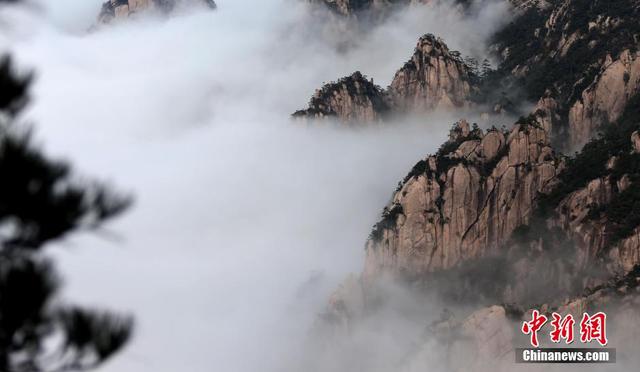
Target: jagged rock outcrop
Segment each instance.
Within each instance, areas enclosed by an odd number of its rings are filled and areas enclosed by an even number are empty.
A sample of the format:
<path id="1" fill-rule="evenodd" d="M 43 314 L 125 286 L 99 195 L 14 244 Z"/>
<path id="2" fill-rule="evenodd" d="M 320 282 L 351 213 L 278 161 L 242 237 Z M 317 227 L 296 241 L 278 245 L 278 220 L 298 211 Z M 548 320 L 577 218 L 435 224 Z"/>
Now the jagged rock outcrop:
<path id="1" fill-rule="evenodd" d="M 640 228 L 636 227 L 622 237 L 612 240 L 612 227 L 607 220 L 607 216 L 594 216 L 594 212 L 605 208 L 618 199 L 630 187 L 638 187 L 630 182 L 628 174 L 615 181 L 611 175 L 591 180 L 586 186 L 568 195 L 556 209 L 557 215 L 551 222 L 567 232 L 576 248 L 576 265 L 583 267 L 593 267 L 601 260 L 605 260 L 606 268 L 600 268 L 608 273 L 627 273 L 640 263 Z"/>
<path id="2" fill-rule="evenodd" d="M 374 229 L 366 246 L 366 257 L 363 277 L 365 284 L 389 274 L 394 277 L 427 280 L 441 287 L 451 275 L 459 281 L 468 274 L 473 281 L 491 273 L 479 270 L 483 264 L 500 263 L 506 276 L 492 278 L 492 294 L 497 300 L 517 302 L 533 298 L 544 300 L 538 290 L 527 285 L 533 281 L 532 272 L 542 273 L 559 295 L 573 293 L 613 275 L 626 273 L 640 263 L 640 212 L 636 212 L 640 199 L 637 186 L 640 181 L 640 134 L 640 110 L 635 97 L 616 124 L 599 139 L 590 143 L 578 156 L 567 161 L 556 156 L 550 146 L 548 133 L 543 127 L 546 114 L 538 112 L 516 124 L 510 133 L 494 130 L 484 133 L 462 121 L 453 130 L 450 139 L 437 154 L 419 162 L 401 184 Z M 475 266 L 471 272 L 467 266 Z"/>
<path id="3" fill-rule="evenodd" d="M 317 90 L 311 99 L 308 108 L 294 113 L 293 117 L 297 119 L 312 119 L 335 118 L 340 121 L 352 123 L 356 122 L 363 123 L 380 121 L 390 112 L 390 106 L 386 93 L 378 86 L 359 72 L 356 72 L 350 76 L 341 79 L 334 83 L 327 84 L 321 89 Z"/>
<path id="4" fill-rule="evenodd" d="M 454 129 L 450 140 L 437 154 L 419 162 L 405 179 L 386 208 L 381 222 L 376 225 L 366 246 L 366 259 L 363 277 L 368 280 L 387 273 L 417 276 L 450 269 L 467 260 L 477 259 L 494 252 L 507 242 L 512 232 L 518 227 L 529 222 L 538 193 L 547 191 L 556 175 L 559 164 L 550 146 L 547 133 L 535 123 L 519 123 L 508 133 L 493 129 L 484 134 L 480 129 L 470 130 L 467 122 L 461 122 Z"/>
<path id="5" fill-rule="evenodd" d="M 109 0 L 103 4 L 98 20 L 99 24 L 106 24 L 118 19 L 125 19 L 138 13 L 156 10 L 167 13 L 173 11 L 177 6 L 204 5 L 212 9 L 216 9 L 216 3 L 212 0 Z"/>
<path id="6" fill-rule="evenodd" d="M 618 120 L 624 111 L 627 104 L 632 97 L 640 91 L 640 52 L 624 50 L 615 62 L 609 54 L 603 66 L 603 70 L 589 87 L 583 91 L 579 100 L 572 105 L 569 114 L 569 122 L 571 142 L 574 147 L 580 148 L 590 140 L 602 125 L 613 123 Z"/>
<path id="7" fill-rule="evenodd" d="M 553 1 L 540 1 L 537 6 L 527 7 L 525 2 L 520 5 L 516 20 L 495 35 L 494 48 L 501 59 L 499 69 L 492 79 L 499 84 L 482 93 L 489 97 L 492 89 L 506 91 L 510 99 L 515 102 L 525 99 L 536 102 L 542 97 L 550 97 L 556 101 L 558 118 L 551 133 L 560 150 L 577 151 L 604 126 L 615 123 L 630 98 L 640 90 L 640 81 L 638 77 L 638 55 L 636 51 L 639 44 L 640 26 L 637 21 L 640 11 L 640 0 L 619 0 L 613 4 L 606 0 L 585 1 L 575 0 Z"/>
<path id="8" fill-rule="evenodd" d="M 449 109 L 465 107 L 470 104 L 469 98 L 474 88 L 473 75 L 469 67 L 463 62 L 458 53 L 451 52 L 443 40 L 429 34 L 420 38 L 411 59 L 397 72 L 389 88 L 389 93 L 397 110 L 406 111 L 418 111 L 423 112 L 441 108 Z"/>
<path id="9" fill-rule="evenodd" d="M 640 263 L 640 194 L 638 186 L 640 182 L 640 96 L 635 96 L 628 104 L 618 121 L 598 139 L 591 142 L 574 158 L 564 159 L 555 155 L 550 145 L 548 132 L 544 128 L 554 111 L 555 103 L 550 99 L 542 100 L 534 114 L 520 120 L 509 133 L 492 129 L 486 133 L 463 122 L 453 128 L 450 139 L 436 154 L 419 162 L 400 185 L 367 242 L 363 277 L 365 284 L 389 274 L 394 277 L 428 280 L 440 287 L 451 274 L 458 280 L 468 274 L 477 280 L 488 273 L 477 269 L 489 258 L 496 258 L 508 276 L 492 279 L 493 293 L 499 300 L 516 302 L 539 297 L 537 288 L 527 288 L 533 272 L 542 273 L 559 295 L 573 293 L 613 275 L 625 274 Z M 465 266 L 477 266 L 470 272 Z"/>
<path id="10" fill-rule="evenodd" d="M 620 0 L 613 6 L 606 0 L 588 2 L 577 0 L 547 1 L 513 0 L 516 20 L 495 35 L 493 49 L 500 60 L 498 70 L 482 78 L 474 75 L 456 53 L 450 52 L 440 40 L 426 36 L 421 38 L 414 56 L 396 75 L 388 91 L 395 112 L 426 111 L 436 108 L 466 107 L 472 103 L 496 108 L 504 112 L 505 106 L 499 102 L 511 102 L 507 110 L 520 114 L 517 103 L 527 100 L 538 103 L 540 111 L 547 114 L 543 124 L 550 134 L 557 150 L 572 152 L 581 148 L 599 129 L 616 121 L 633 95 L 640 91 L 639 61 L 637 49 L 640 42 L 640 24 L 636 21 L 640 15 L 640 0 Z M 350 15 L 369 9 L 407 3 L 409 1 L 373 1 L 325 0 L 327 4 L 339 13 Z"/>
<path id="11" fill-rule="evenodd" d="M 519 120 L 510 132 L 492 129 L 486 133 L 463 122 L 458 123 L 451 132 L 450 139 L 436 154 L 419 162 L 400 185 L 367 242 L 365 268 L 360 279 L 352 278 L 331 298 L 330 313 L 348 327 L 380 305 L 379 283 L 390 277 L 436 294 L 447 304 L 483 306 L 462 321 L 449 317 L 429 327 L 433 334 L 417 353 L 412 353 L 402 370 L 412 371 L 434 361 L 434 355 L 444 356 L 445 369 L 457 371 L 478 370 L 510 371 L 514 348 L 527 342 L 518 330 L 522 321 L 530 317 L 530 305 L 547 314 L 554 311 L 579 317 L 584 312 L 607 311 L 616 313 L 611 328 L 616 330 L 616 346 L 623 347 L 640 333 L 637 306 L 640 301 L 640 174 L 640 96 L 636 95 L 628 103 L 619 120 L 572 159 L 553 154 L 545 126 L 555 112 L 555 101 L 548 97 L 541 101 L 532 115 Z M 487 303 L 510 304 L 484 308 Z"/>
<path id="12" fill-rule="evenodd" d="M 331 300 L 330 309 L 335 318 L 353 320 L 375 308 L 379 300 L 375 284 L 389 277 L 439 295 L 445 302 L 482 308 L 461 322 L 445 321 L 433 327 L 446 337 L 464 335 L 446 344 L 459 355 L 490 356 L 489 361 L 472 358 L 452 370 L 476 370 L 483 366 L 493 370 L 511 370 L 491 363 L 506 355 L 510 362 L 515 339 L 511 339 L 509 316 L 520 322 L 528 313 L 513 314 L 513 309 L 527 309 L 534 305 L 543 312 L 556 310 L 562 312 L 614 308 L 640 325 L 636 310 L 640 299 L 640 133 L 640 23 L 640 0 L 594 1 L 565 0 L 555 1 L 517 1 L 519 18 L 496 35 L 496 50 L 501 56 L 500 67 L 479 82 L 457 55 L 449 52 L 439 39 L 427 35 L 421 39 L 411 60 L 399 71 L 384 96 L 392 113 L 433 110 L 439 107 L 464 107 L 477 97 L 489 97 L 476 103 L 493 105 L 494 91 L 504 92 L 505 101 L 537 103 L 530 116 L 519 119 L 511 130 L 481 130 L 461 121 L 452 131 L 450 138 L 437 153 L 420 161 L 400 184 L 367 241 L 365 264 L 360 278 L 352 278 Z M 575 156 L 564 157 L 554 151 L 580 150 Z M 511 304 L 486 308 L 490 304 Z"/>
<path id="13" fill-rule="evenodd" d="M 552 204 L 561 198 L 556 208 L 552 223 L 566 231 L 581 253 L 577 260 L 584 265 L 596 263 L 602 259 L 608 273 L 626 273 L 640 263 L 640 217 L 635 210 L 640 204 L 640 196 L 637 190 L 640 173 L 640 155 L 637 151 L 639 108 L 624 112 L 624 118 L 618 127 L 609 129 L 600 139 L 589 143 L 560 178 L 559 187 L 550 195 Z"/>
<path id="14" fill-rule="evenodd" d="M 412 57 L 396 74 L 390 86 L 384 91 L 365 78 L 358 72 L 335 83 L 328 84 L 314 94 L 307 109 L 298 111 L 293 114 L 293 118 L 315 118 L 334 117 L 343 122 L 372 122 L 381 120 L 388 114 L 405 114 L 413 112 L 422 113 L 440 109 L 465 108 L 472 105 L 471 96 L 476 92 L 475 77 L 471 69 L 460 57 L 459 53 L 449 50 L 443 40 L 428 33 L 420 38 Z"/>
<path id="15" fill-rule="evenodd" d="M 544 128 L 547 133 L 553 133 L 553 129 L 558 126 L 561 122 L 561 116 L 559 112 L 559 106 L 557 102 L 549 91 L 547 91 L 544 96 L 540 98 L 534 110 L 534 114 L 537 122 Z"/>

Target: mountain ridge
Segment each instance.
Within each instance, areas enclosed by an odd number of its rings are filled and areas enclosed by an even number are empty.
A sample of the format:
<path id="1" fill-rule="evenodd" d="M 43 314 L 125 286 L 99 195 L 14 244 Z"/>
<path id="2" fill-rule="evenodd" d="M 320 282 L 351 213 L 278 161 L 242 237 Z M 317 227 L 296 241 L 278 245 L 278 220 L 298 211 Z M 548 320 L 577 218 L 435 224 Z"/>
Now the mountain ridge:
<path id="1" fill-rule="evenodd" d="M 500 62 L 496 69 L 488 71 L 460 94 L 459 108 L 468 104 L 493 106 L 500 98 L 507 103 L 529 101 L 535 106 L 508 129 L 482 129 L 463 120 L 453 126 L 449 140 L 434 154 L 420 160 L 399 185 L 367 240 L 364 268 L 360 276 L 350 278 L 331 296 L 327 312 L 347 325 L 374 310 L 380 297 L 377 285 L 389 279 L 432 291 L 449 303 L 478 308 L 455 325 L 446 320 L 435 328 L 456 329 L 476 341 L 466 349 L 478 358 L 463 367 L 453 365 L 452 370 L 476 369 L 490 360 L 493 370 L 506 370 L 516 341 L 514 323 L 526 319 L 533 307 L 547 314 L 554 309 L 562 313 L 617 309 L 624 318 L 638 301 L 638 268 L 640 264 L 640 200 L 640 66 L 639 62 L 640 30 L 634 21 L 640 7 L 638 0 L 580 2 L 572 0 L 516 2 L 514 21 L 495 34 L 491 47 Z M 428 74 L 411 74 L 417 97 L 432 96 L 444 85 L 427 79 Z M 401 105 L 387 92 L 387 100 L 394 111 L 402 113 L 418 107 L 427 112 L 435 106 Z M 444 352 L 454 351 L 455 339 Z M 431 62 L 426 70 L 437 70 Z M 406 71 L 419 70 L 405 65 Z M 572 157 L 561 154 L 576 151 Z M 631 325 L 639 329 L 640 321 Z"/>

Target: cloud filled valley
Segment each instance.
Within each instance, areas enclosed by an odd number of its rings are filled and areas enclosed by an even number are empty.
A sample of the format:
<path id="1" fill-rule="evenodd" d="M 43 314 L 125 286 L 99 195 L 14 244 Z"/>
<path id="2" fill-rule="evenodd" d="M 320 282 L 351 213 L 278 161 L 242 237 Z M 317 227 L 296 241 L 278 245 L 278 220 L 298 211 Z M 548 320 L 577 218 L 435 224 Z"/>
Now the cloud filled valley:
<path id="1" fill-rule="evenodd" d="M 46 241 L 46 254 L 26 257 L 56 262 L 63 285 L 61 294 L 46 309 L 63 309 L 70 304 L 129 313 L 136 319 L 132 341 L 96 370 L 108 372 L 167 371 L 368 372 L 540 370 L 534 365 L 513 365 L 513 349 L 530 344 L 519 328 L 535 308 L 546 314 L 609 311 L 609 347 L 618 347 L 618 364 L 592 370 L 629 370 L 638 363 L 627 347 L 638 337 L 640 289 L 640 149 L 640 62 L 637 0 L 608 2 L 495 0 L 217 0 L 112 0 L 27 0 L 0 2 L 0 43 L 21 76 L 33 73 L 26 109 L 0 115 L 0 140 L 11 139 L 13 129 L 32 132 L 34 146 L 50 158 L 69 162 L 78 185 L 100 179 L 109 189 L 131 197 L 134 203 L 122 215 L 93 230 L 90 210 L 84 220 L 71 211 L 45 221 L 58 227 L 56 218 L 77 222 L 74 233 Z M 25 236 L 47 234 L 28 224 L 33 205 L 15 207 L 18 218 L 12 220 L 9 206 L 19 204 L 4 187 L 0 193 L 0 258 L 14 253 L 7 237 L 23 223 Z M 29 182 L 28 170 L 39 158 L 26 157 L 25 170 L 13 167 L 4 142 L 0 142 L 0 173 L 13 172 L 21 194 L 35 200 L 41 190 L 64 196 L 65 186 Z M 0 368 L 8 363 L 2 350 L 7 270 L 0 259 Z M 52 350 L 56 332 L 43 331 Z"/>

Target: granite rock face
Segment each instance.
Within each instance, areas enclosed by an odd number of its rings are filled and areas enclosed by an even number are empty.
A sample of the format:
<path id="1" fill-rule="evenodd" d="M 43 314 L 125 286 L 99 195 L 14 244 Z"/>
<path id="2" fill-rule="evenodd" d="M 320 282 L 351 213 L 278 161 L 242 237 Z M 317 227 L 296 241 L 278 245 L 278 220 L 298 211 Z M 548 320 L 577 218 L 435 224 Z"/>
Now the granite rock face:
<path id="1" fill-rule="evenodd" d="M 612 123 L 619 119 L 630 99 L 640 91 L 640 52 L 632 52 L 625 49 L 615 61 L 609 54 L 603 65 L 602 70 L 588 88 L 583 91 L 579 100 L 574 103 L 569 112 L 569 122 L 572 147 L 580 148 L 590 140 L 601 126 Z"/>
<path id="2" fill-rule="evenodd" d="M 396 74 L 389 88 L 389 93 L 394 104 L 395 110 L 425 112 L 441 108 L 445 109 L 462 108 L 470 105 L 469 99 L 473 89 L 473 77 L 469 68 L 461 59 L 458 54 L 452 53 L 442 39 L 437 38 L 429 34 L 420 38 L 412 57 Z"/>
<path id="3" fill-rule="evenodd" d="M 597 134 L 599 129 L 616 122 L 630 98 L 640 90 L 640 82 L 638 74 L 638 35 L 640 28 L 636 20 L 640 14 L 640 0 L 618 0 L 613 5 L 610 1 L 598 0 L 587 2 L 576 0 L 557 1 L 524 1 L 516 5 L 515 20 L 496 35 L 494 48 L 501 59 L 497 75 L 502 76 L 502 82 L 513 88 L 509 94 L 514 99 L 525 99 L 535 102 L 545 97 L 555 100 L 557 119 L 551 133 L 560 150 L 571 152 L 578 150 Z"/>
<path id="4" fill-rule="evenodd" d="M 366 79 L 358 72 L 335 83 L 328 84 L 314 94 L 307 109 L 298 111 L 293 114 L 294 118 L 317 118 L 334 117 L 343 122 L 373 122 L 381 120 L 388 114 L 424 113 L 440 109 L 468 108 L 473 105 L 471 95 L 478 90 L 475 86 L 475 77 L 470 67 L 465 64 L 458 53 L 450 50 L 441 38 L 428 34 L 421 37 L 410 60 L 397 72 L 390 86 L 385 91 Z"/>
<path id="5" fill-rule="evenodd" d="M 352 75 L 326 85 L 317 91 L 311 99 L 308 108 L 294 113 L 293 117 L 297 119 L 314 119 L 333 118 L 346 123 L 364 123 L 381 121 L 390 110 L 390 103 L 385 92 L 358 71 Z"/>
<path id="6" fill-rule="evenodd" d="M 496 301 L 523 303 L 531 300 L 546 301 L 539 289 L 529 285 L 537 274 L 543 273 L 547 284 L 555 288 L 546 295 L 568 295 L 614 275 L 623 275 L 640 264 L 640 225 L 635 213 L 623 211 L 636 205 L 638 169 L 635 162 L 640 161 L 637 149 L 639 137 L 636 130 L 627 138 L 625 147 L 609 149 L 620 152 L 618 156 L 600 156 L 602 164 L 592 158 L 590 150 L 569 164 L 554 153 L 542 120 L 532 115 L 526 123 L 517 123 L 509 133 L 497 130 L 483 131 L 471 128 L 464 121 L 457 124 L 452 131 L 450 140 L 437 153 L 419 162 L 400 185 L 367 242 L 363 281 L 364 285 L 385 277 L 429 281 L 438 287 L 452 275 L 458 281 L 468 275 L 467 287 L 491 273 L 479 268 L 488 263 L 501 265 L 504 276 L 490 278 L 493 287 L 489 291 Z M 594 178 L 576 181 L 582 166 L 598 168 Z M 605 137 L 591 147 L 606 146 L 611 140 Z"/>
<path id="7" fill-rule="evenodd" d="M 512 102 L 527 102 L 525 114 L 508 129 L 482 129 L 460 120 L 438 152 L 419 161 L 399 185 L 366 242 L 364 268 L 360 276 L 350 278 L 330 300 L 329 313 L 351 325 L 377 308 L 379 300 L 375 285 L 388 279 L 437 293 L 443 300 L 469 310 L 460 321 L 446 319 L 432 327 L 453 355 L 471 356 L 452 361 L 451 370 L 511 370 L 501 361 L 511 362 L 518 332 L 513 326 L 527 317 L 531 306 L 547 313 L 555 310 L 563 313 L 614 309 L 638 326 L 637 308 L 640 278 L 640 90 L 640 27 L 637 22 L 640 11 L 639 0 L 593 1 L 522 1 L 513 1 L 517 18 L 497 34 L 494 49 L 499 55 L 501 65 L 486 78 L 478 76 L 440 40 L 428 34 L 420 38 L 412 58 L 396 74 L 388 89 L 353 89 L 336 85 L 328 95 L 317 94 L 309 110 L 302 111 L 300 116 L 310 118 L 333 116 L 344 122 L 384 120 L 386 114 L 422 113 L 440 109 L 455 109 L 490 103 L 476 100 L 498 86 Z M 432 353 L 432 346 L 424 345 L 424 354 Z"/>
<path id="8" fill-rule="evenodd" d="M 623 124 L 620 145 L 607 135 L 590 146 L 574 159 L 568 160 L 554 153 L 549 143 L 549 134 L 543 127 L 545 115 L 538 113 L 520 121 L 508 132 L 492 129 L 485 132 L 462 121 L 454 125 L 448 142 L 437 153 L 420 161 L 401 183 L 368 240 L 364 270 L 360 278 L 353 277 L 332 298 L 329 308 L 335 317 L 351 323 L 376 306 L 376 285 L 388 279 L 433 291 L 446 301 L 456 304 L 500 303 L 524 309 L 534 305 L 542 311 L 581 311 L 597 309 L 623 309 L 628 316 L 637 302 L 640 279 L 640 226 L 637 215 L 624 209 L 638 205 L 635 191 L 639 180 L 640 144 L 639 125 L 626 113 L 622 115 L 634 125 Z M 501 355 L 509 355 L 509 361 L 517 340 L 509 338 L 517 331 L 505 316 L 505 311 L 514 312 L 502 305 L 479 310 L 456 324 L 446 322 L 436 327 L 444 338 L 464 334 L 463 339 L 450 339 L 450 351 L 475 357 L 458 360 L 452 370 L 466 370 L 488 365 L 499 370 L 504 367 Z M 596 168 L 593 178 L 574 179 L 584 166 Z M 594 148 L 602 151 L 601 146 L 618 155 L 593 155 Z M 517 319 L 527 318 L 522 311 Z"/>
<path id="9" fill-rule="evenodd" d="M 435 155 L 422 160 L 406 178 L 385 210 L 382 221 L 376 225 L 366 246 L 366 260 L 363 277 L 367 280 L 388 272 L 405 275 L 414 276 L 450 269 L 464 261 L 477 259 L 496 251 L 509 240 L 511 233 L 518 227 L 529 222 L 537 194 L 548 189 L 556 174 L 559 163 L 549 143 L 548 134 L 539 126 L 528 124 L 517 124 L 510 132 L 470 130 L 469 124 L 463 121 L 454 128 L 450 141 Z"/>

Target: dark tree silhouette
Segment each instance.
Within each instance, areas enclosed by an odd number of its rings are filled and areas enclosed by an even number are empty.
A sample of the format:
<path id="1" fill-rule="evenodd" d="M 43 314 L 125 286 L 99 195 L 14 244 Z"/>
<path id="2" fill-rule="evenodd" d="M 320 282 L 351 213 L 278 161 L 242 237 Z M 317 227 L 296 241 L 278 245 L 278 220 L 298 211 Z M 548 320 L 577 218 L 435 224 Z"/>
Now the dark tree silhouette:
<path id="1" fill-rule="evenodd" d="M 86 370 L 97 366 L 118 351 L 131 338 L 132 320 L 129 316 L 121 316 L 102 311 L 83 309 L 56 301 L 59 280 L 52 262 L 42 252 L 47 243 L 81 229 L 96 229 L 106 220 L 124 211 L 130 205 L 130 199 L 113 193 L 100 183 L 80 182 L 73 178 L 69 166 L 62 162 L 50 160 L 32 145 L 29 132 L 21 128 L 15 118 L 27 101 L 27 90 L 32 76 L 18 76 L 13 70 L 10 58 L 5 57 L 0 60 L 0 372 L 57 372 Z M 14 1 L 0 0 L 0 3 Z"/>

